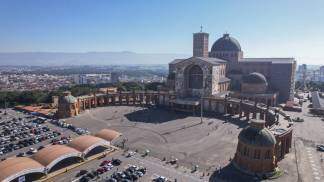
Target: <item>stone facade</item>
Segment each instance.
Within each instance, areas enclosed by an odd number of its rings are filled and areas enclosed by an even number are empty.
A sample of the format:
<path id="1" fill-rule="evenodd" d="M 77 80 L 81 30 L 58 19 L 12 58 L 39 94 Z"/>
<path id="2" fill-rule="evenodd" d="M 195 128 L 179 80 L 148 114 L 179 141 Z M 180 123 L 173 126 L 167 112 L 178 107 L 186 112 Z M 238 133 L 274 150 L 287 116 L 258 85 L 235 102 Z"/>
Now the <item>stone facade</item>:
<path id="1" fill-rule="evenodd" d="M 71 95 L 71 92 L 65 92 L 64 91 L 63 96 L 59 97 L 58 102 L 58 109 L 56 115 L 56 117 L 60 118 L 64 118 L 71 117 L 78 115 L 80 110 L 80 106 L 78 101 L 75 97 Z"/>
<path id="2" fill-rule="evenodd" d="M 196 57 L 208 57 L 209 52 L 208 47 L 208 39 L 209 35 L 208 33 L 200 32 L 198 33 L 194 33 L 193 36 L 193 56 Z"/>
<path id="3" fill-rule="evenodd" d="M 226 65 L 224 61 L 219 59 L 211 58 L 196 57 L 192 57 L 187 59 L 175 60 L 169 64 L 169 75 L 173 75 L 172 78 L 173 86 L 172 90 L 174 90 L 180 98 L 195 97 L 199 98 L 202 96 L 211 96 L 216 94 L 221 91 L 221 86 L 227 83 L 228 84 L 224 86 L 228 86 L 230 80 L 225 77 L 225 73 Z M 201 85 L 197 87 L 192 85 L 196 76 L 198 77 L 199 75 L 194 75 L 191 71 L 194 66 L 198 66 L 202 72 Z M 228 89 L 223 86 L 222 90 L 226 91 Z"/>
<path id="4" fill-rule="evenodd" d="M 229 36 L 229 34 L 224 34 L 224 36 L 217 40 L 212 47 L 209 56 L 221 59 L 227 61 L 227 71 L 226 76 L 231 79 L 232 88 L 240 88 L 241 76 L 254 72 L 258 72 L 262 74 L 266 77 L 269 82 L 269 88 L 274 92 L 278 93 L 278 102 L 284 102 L 288 100 L 293 100 L 294 88 L 294 84 L 296 64 L 296 60 L 293 58 L 244 58 L 243 52 L 239 43 L 235 38 Z"/>
<path id="5" fill-rule="evenodd" d="M 233 162 L 237 168 L 247 173 L 252 174 L 265 174 L 274 172 L 277 166 L 277 161 L 275 153 L 276 143 L 277 143 L 275 137 L 270 130 L 265 127 L 265 122 L 260 120 L 251 120 L 250 126 L 249 126 L 241 131 L 238 138 L 239 138 L 238 142 L 237 149 Z"/>

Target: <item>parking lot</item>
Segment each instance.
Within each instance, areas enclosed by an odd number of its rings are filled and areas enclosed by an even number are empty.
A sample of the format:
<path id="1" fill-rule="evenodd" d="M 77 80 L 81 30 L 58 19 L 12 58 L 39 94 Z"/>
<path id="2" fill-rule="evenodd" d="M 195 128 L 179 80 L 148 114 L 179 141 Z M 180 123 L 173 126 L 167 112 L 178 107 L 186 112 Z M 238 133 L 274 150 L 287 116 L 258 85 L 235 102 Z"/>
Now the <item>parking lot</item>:
<path id="1" fill-rule="evenodd" d="M 208 178 L 200 176 L 202 174 L 198 172 L 194 173 L 187 171 L 186 172 L 175 164 L 171 164 L 166 161 L 162 161 L 156 158 L 148 156 L 144 157 L 141 154 L 137 153 L 131 156 L 124 155 L 124 151 L 119 151 L 113 154 L 90 162 L 73 169 L 70 171 L 57 176 L 47 181 L 63 181 L 61 182 L 76 181 L 84 182 L 89 181 L 109 181 L 113 182 L 118 181 L 131 181 L 136 179 L 139 181 L 161 181 L 161 182 L 169 180 L 172 181 L 186 181 L 195 182 L 208 181 Z M 121 161 L 120 165 L 116 165 L 112 162 L 117 159 Z M 107 170 L 102 170 L 103 168 L 107 168 Z"/>
<path id="2" fill-rule="evenodd" d="M 45 146 L 49 144 L 66 144 L 72 140 L 76 136 L 80 134 L 86 134 L 87 132 L 74 127 L 72 125 L 60 124 L 63 122 L 48 119 L 20 111 L 18 111 L 11 109 L 7 109 L 5 110 L 0 110 L 0 156 L 1 160 L 5 160 L 6 158 L 15 156 L 19 157 L 31 155 L 35 153 L 41 149 Z"/>

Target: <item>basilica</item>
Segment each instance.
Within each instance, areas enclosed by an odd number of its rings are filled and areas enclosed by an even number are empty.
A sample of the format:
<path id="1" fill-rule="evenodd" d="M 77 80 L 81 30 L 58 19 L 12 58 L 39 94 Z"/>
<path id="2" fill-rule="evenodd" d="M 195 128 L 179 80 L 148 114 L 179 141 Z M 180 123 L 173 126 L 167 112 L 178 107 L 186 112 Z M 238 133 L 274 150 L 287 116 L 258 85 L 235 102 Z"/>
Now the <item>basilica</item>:
<path id="1" fill-rule="evenodd" d="M 177 59 L 169 63 L 169 70 L 168 83 L 169 89 L 174 91 L 178 97 L 174 104 L 185 102 L 193 104 L 193 101 L 203 97 L 220 97 L 229 96 L 246 100 L 251 100 L 271 106 L 275 106 L 279 103 L 285 102 L 293 99 L 294 89 L 294 82 L 296 62 L 294 58 L 245 58 L 239 42 L 228 34 L 225 34 L 213 44 L 210 51 L 208 46 L 209 38 L 209 34 L 201 31 L 193 34 L 193 57 L 182 59 Z"/>

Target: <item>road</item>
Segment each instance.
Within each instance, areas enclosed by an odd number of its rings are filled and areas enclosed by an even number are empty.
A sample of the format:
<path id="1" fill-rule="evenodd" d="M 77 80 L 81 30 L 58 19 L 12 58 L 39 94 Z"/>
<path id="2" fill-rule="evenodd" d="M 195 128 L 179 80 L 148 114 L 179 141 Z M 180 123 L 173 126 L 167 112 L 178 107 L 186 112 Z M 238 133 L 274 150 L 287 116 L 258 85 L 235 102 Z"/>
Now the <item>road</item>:
<path id="1" fill-rule="evenodd" d="M 294 124 L 293 141 L 295 145 L 296 154 L 298 169 L 300 180 L 305 182 L 312 181 L 324 181 L 324 162 L 321 162 L 323 158 L 324 152 L 320 152 L 316 150 L 315 146 L 318 144 L 324 144 L 324 123 L 320 117 L 316 117 L 311 115 L 308 107 L 310 103 L 309 101 L 303 103 L 302 112 L 298 113 L 299 112 L 292 112 L 284 111 L 288 114 L 293 118 L 299 117 L 304 119 L 304 122 L 295 122 Z"/>

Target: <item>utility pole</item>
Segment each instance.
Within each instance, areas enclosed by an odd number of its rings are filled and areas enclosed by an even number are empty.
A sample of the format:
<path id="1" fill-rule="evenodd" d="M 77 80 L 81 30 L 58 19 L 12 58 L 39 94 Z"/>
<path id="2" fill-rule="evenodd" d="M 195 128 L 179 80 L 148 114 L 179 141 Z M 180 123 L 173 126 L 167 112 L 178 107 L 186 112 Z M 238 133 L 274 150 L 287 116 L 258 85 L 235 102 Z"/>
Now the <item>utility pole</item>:
<path id="1" fill-rule="evenodd" d="M 5 110 L 4 114 L 6 115 L 7 113 L 7 109 L 6 111 L 7 107 L 6 97 L 5 100 L 4 104 Z"/>
<path id="2" fill-rule="evenodd" d="M 201 122 L 202 124 L 203 122 L 203 99 L 201 96 L 201 108 L 200 106 L 201 110 L 200 116 Z"/>

